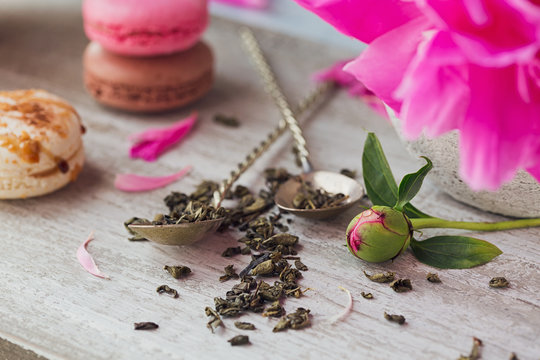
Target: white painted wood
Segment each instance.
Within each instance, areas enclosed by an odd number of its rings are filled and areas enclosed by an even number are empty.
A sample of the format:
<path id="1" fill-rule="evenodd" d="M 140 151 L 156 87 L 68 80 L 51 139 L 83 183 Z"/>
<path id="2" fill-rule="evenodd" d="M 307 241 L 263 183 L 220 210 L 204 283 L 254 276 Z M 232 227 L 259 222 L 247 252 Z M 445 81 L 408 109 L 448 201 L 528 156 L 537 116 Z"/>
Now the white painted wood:
<path id="1" fill-rule="evenodd" d="M 310 268 L 300 283 L 313 289 L 302 299 L 287 299 L 284 306 L 290 313 L 299 305 L 311 309 L 314 323 L 310 329 L 273 334 L 271 330 L 276 321 L 252 314 L 240 317 L 256 324 L 257 330 L 249 333 L 252 346 L 232 348 L 226 340 L 242 332 L 234 328 L 232 320 L 225 320 L 226 328 L 211 334 L 206 327 L 205 306 L 212 305 L 214 296 L 223 296 L 233 283 L 218 283 L 223 267 L 233 262 L 238 269 L 248 262 L 248 257 L 223 258 L 219 255 L 226 247 L 235 245 L 239 235 L 233 231 L 211 236 L 194 246 L 182 248 L 128 242 L 122 222 L 132 215 L 149 216 L 164 209 L 160 200 L 171 190 L 191 191 L 202 178 L 220 180 L 259 140 L 260 136 L 275 125 L 279 115 L 260 87 L 260 82 L 240 48 L 234 25 L 215 19 L 205 38 L 214 48 L 218 60 L 216 86 L 205 99 L 184 110 L 160 115 L 132 115 L 100 107 L 82 89 L 80 56 L 86 43 L 77 6 L 63 8 L 61 17 L 43 9 L 38 12 L 9 11 L 0 7 L 0 79 L 2 89 L 42 87 L 71 100 L 89 129 L 84 138 L 88 160 L 79 180 L 61 191 L 41 198 L 0 202 L 1 259 L 0 264 L 0 336 L 52 359 L 218 359 L 288 358 L 309 359 L 333 358 L 356 359 L 454 359 L 469 352 L 474 335 L 484 340 L 484 359 L 507 359 L 514 350 L 522 360 L 540 358 L 540 230 L 532 229 L 477 235 L 499 246 L 505 253 L 488 265 L 468 270 L 438 271 L 443 284 L 431 284 L 424 279 L 427 272 L 434 270 L 421 264 L 408 252 L 392 263 L 368 264 L 352 257 L 344 246 L 344 229 L 360 207 L 326 223 L 295 219 L 290 231 L 300 236 L 302 261 Z M 367 129 L 378 133 L 397 177 L 417 169 L 421 162 L 409 157 L 388 124 L 360 102 L 342 93 L 304 125 L 316 167 L 336 171 L 344 167 L 360 169 L 363 143 Z M 353 55 L 327 47 L 261 32 L 257 33 L 291 99 L 298 99 L 309 90 L 309 74 L 337 59 Z M 153 164 L 128 159 L 126 135 L 151 126 L 166 125 L 194 110 L 200 111 L 200 122 L 186 141 Z M 125 194 L 112 188 L 115 173 L 168 174 L 188 164 L 195 166 L 190 176 L 167 188 L 143 194 Z M 490 221 L 503 219 L 457 203 L 428 183 L 414 203 L 432 214 L 453 219 Z M 265 167 L 280 165 L 295 169 L 287 135 L 239 181 L 257 190 L 262 184 L 258 177 Z M 372 272 L 389 270 L 412 280 L 414 291 L 399 295 L 386 286 L 368 281 L 361 270 Z M 76 261 L 75 250 L 93 229 L 97 239 L 88 246 L 99 267 L 111 280 L 98 279 L 85 272 Z M 348 298 L 337 286 L 349 288 L 355 300 L 353 310 L 344 321 L 328 326 L 327 318 L 341 311 Z M 217 112 L 239 116 L 243 123 L 237 131 L 214 124 L 210 118 Z M 162 268 L 164 264 L 184 264 L 193 268 L 193 275 L 184 280 L 173 280 Z M 161 327 L 155 332 L 133 332 L 133 322 L 156 321 Z M 156 294 L 155 287 L 165 283 L 179 290 L 179 300 Z M 505 276 L 512 283 L 509 289 L 489 289 L 488 282 L 493 276 Z M 400 327 L 383 319 L 383 311 L 406 315 L 407 325 Z M 367 301 L 360 296 L 361 291 L 373 292 L 374 300 Z"/>

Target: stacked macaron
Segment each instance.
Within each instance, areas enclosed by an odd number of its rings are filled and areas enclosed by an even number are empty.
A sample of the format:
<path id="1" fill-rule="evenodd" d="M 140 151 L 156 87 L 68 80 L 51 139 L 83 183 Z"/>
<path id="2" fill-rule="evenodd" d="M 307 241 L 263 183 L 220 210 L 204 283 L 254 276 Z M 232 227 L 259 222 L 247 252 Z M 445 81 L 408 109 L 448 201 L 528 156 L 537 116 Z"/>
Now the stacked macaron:
<path id="1" fill-rule="evenodd" d="M 213 57 L 210 48 L 200 39 L 208 23 L 207 0 L 154 0 L 150 1 L 130 0 L 85 0 L 83 4 L 84 31 L 92 41 L 85 51 L 83 60 L 84 66 L 84 79 L 86 88 L 99 102 L 112 107 L 132 111 L 152 112 L 172 109 L 193 102 L 208 92 L 213 82 Z"/>

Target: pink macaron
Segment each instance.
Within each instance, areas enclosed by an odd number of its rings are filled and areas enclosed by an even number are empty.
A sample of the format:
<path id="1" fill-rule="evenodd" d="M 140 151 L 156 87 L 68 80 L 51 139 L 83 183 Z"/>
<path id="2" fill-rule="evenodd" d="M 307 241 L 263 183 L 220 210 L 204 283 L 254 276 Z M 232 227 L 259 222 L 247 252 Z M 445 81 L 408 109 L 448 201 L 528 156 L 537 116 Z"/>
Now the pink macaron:
<path id="1" fill-rule="evenodd" d="M 208 0 L 84 0 L 83 7 L 84 30 L 89 38 L 98 42 L 109 51 L 124 55 L 139 56 L 153 56 L 171 53 L 187 49 L 194 45 L 200 38 L 208 23 Z"/>

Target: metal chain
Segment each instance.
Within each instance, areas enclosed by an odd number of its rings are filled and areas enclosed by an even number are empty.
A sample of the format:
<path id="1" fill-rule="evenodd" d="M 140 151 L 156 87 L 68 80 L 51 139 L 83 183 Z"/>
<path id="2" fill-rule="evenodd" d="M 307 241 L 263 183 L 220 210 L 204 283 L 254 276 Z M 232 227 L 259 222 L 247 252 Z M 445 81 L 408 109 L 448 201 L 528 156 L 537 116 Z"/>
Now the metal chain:
<path id="1" fill-rule="evenodd" d="M 242 28 L 240 32 L 245 48 L 251 56 L 265 84 L 265 89 L 272 97 L 275 103 L 278 107 L 281 113 L 282 117 L 286 122 L 293 136 L 300 160 L 301 160 L 304 172 L 308 172 L 312 171 L 312 167 L 309 161 L 309 152 L 307 148 L 307 144 L 297 120 L 286 99 L 267 61 L 264 56 L 258 43 L 252 32 L 247 28 Z"/>
<path id="2" fill-rule="evenodd" d="M 214 202 L 218 208 L 219 207 L 227 192 L 236 181 L 254 162 L 257 159 L 286 131 L 287 125 L 286 121 L 282 119 L 277 127 L 267 135 L 265 139 L 247 155 L 244 161 L 238 164 L 238 168 L 232 171 L 230 177 L 222 182 L 219 191 L 214 193 Z M 333 83 L 328 82 L 320 85 L 299 102 L 295 110 L 295 115 L 300 116 L 315 104 L 321 98 L 335 87 Z"/>

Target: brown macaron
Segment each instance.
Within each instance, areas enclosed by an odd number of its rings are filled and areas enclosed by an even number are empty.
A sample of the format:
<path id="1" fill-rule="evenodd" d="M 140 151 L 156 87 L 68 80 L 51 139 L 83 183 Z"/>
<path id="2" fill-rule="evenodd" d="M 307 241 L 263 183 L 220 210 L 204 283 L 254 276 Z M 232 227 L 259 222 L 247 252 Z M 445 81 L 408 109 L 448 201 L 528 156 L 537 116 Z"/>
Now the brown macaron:
<path id="1" fill-rule="evenodd" d="M 199 42 L 193 47 L 185 51 L 163 56 L 149 57 L 126 57 L 109 52 L 96 42 L 91 42 L 87 47 L 83 55 L 84 77 L 85 87 L 96 100 L 105 105 L 124 110 L 138 112 L 157 112 L 169 110 L 186 105 L 200 98 L 210 90 L 213 82 L 213 57 L 211 49 L 203 42 Z"/>

